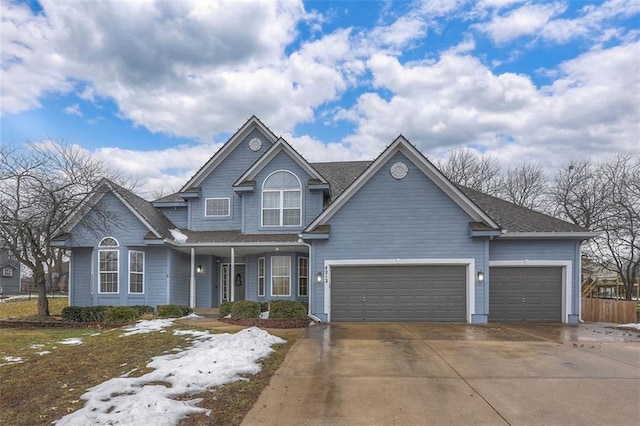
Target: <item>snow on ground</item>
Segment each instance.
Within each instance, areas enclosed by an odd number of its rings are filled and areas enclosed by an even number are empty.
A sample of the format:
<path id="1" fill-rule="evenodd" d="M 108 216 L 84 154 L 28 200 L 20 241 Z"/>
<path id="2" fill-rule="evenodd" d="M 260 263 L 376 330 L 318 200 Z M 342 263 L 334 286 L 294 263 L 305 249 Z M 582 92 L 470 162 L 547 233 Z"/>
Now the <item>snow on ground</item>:
<path id="1" fill-rule="evenodd" d="M 128 336 L 136 334 L 144 334 L 153 332 L 157 331 L 166 332 L 164 329 L 173 325 L 173 319 L 157 319 L 153 320 L 143 320 L 139 321 L 133 326 L 123 328 L 126 332 L 120 336 Z"/>
<path id="2" fill-rule="evenodd" d="M 633 328 L 637 330 L 640 330 L 640 323 L 629 323 L 625 324 L 620 324 L 615 327 L 626 328 Z"/>
<path id="3" fill-rule="evenodd" d="M 10 356 L 5 356 L 2 358 L 5 362 L 6 360 L 6 363 L 0 363 L 0 366 L 12 364 L 17 363 L 21 363 L 25 361 L 20 357 Z"/>
<path id="4" fill-rule="evenodd" d="M 63 340 L 58 342 L 58 343 L 66 345 L 79 345 L 84 343 L 82 339 L 78 338 L 68 338 Z"/>
<path id="5" fill-rule="evenodd" d="M 83 408 L 53 423 L 59 426 L 97 424 L 116 424 L 125 425 L 134 424 L 175 425 L 182 418 L 191 413 L 209 412 L 205 409 L 196 406 L 202 399 L 179 401 L 172 399 L 178 395 L 195 394 L 226 383 L 243 379 L 242 374 L 257 374 L 260 370 L 258 360 L 272 353 L 271 346 L 285 341 L 258 328 L 252 327 L 233 334 L 214 334 L 198 331 L 175 331 L 176 334 L 187 334 L 192 336 L 192 346 L 178 352 L 155 357 L 147 366 L 155 370 L 140 377 L 120 377 L 111 379 L 88 390 L 81 398 L 87 401 Z M 130 327 L 128 333 L 138 330 L 146 330 L 156 327 L 141 320 L 136 326 Z"/>

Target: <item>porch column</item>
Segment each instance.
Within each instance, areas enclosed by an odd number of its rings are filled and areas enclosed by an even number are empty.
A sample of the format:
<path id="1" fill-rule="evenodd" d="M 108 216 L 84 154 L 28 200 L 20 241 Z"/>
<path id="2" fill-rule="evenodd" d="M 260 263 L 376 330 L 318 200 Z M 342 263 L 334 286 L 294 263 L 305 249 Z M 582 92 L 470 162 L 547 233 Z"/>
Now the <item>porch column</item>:
<path id="1" fill-rule="evenodd" d="M 230 274 L 229 281 L 230 295 L 230 299 L 231 301 L 235 301 L 235 251 L 234 247 L 231 247 L 231 253 Z"/>
<path id="2" fill-rule="evenodd" d="M 196 288 L 195 265 L 195 248 L 191 247 L 191 269 L 190 278 L 189 301 L 189 308 L 195 308 L 196 296 L 195 292 Z"/>

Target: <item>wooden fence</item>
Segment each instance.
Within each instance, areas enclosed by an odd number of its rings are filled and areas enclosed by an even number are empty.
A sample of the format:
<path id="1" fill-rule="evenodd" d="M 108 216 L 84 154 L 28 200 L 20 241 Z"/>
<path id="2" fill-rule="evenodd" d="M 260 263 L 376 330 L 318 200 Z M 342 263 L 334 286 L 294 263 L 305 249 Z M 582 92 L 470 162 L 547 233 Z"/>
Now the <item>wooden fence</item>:
<path id="1" fill-rule="evenodd" d="M 582 320 L 590 322 L 630 323 L 635 323 L 637 320 L 636 305 L 636 301 L 626 301 L 611 299 L 604 299 L 590 298 L 582 297 Z"/>

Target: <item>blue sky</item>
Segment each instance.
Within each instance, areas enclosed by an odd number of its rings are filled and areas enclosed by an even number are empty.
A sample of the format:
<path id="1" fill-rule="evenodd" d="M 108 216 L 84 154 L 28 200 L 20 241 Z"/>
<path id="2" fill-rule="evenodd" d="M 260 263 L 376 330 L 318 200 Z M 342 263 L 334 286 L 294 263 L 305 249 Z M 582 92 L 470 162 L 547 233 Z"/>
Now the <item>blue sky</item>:
<path id="1" fill-rule="evenodd" d="M 550 173 L 570 159 L 595 158 L 618 153 L 640 153 L 640 2 L 621 0 L 600 1 L 452 0 L 397 1 L 178 1 L 27 1 L 1 0 L 2 20 L 1 143 L 14 145 L 51 139 L 76 144 L 142 181 L 142 194 L 178 188 L 250 115 L 255 115 L 312 161 L 372 159 L 400 133 L 433 159 L 443 158 L 453 148 L 466 147 L 497 157 L 504 168 L 526 161 L 541 162 Z"/>

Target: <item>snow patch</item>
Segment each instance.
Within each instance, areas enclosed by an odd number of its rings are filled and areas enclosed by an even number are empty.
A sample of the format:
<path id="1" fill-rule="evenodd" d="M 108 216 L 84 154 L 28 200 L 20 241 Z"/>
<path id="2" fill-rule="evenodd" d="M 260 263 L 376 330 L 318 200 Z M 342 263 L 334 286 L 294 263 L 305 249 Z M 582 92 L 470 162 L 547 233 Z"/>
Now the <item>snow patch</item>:
<path id="1" fill-rule="evenodd" d="M 66 345 L 79 345 L 85 343 L 79 338 L 68 338 L 58 342 L 59 343 Z"/>
<path id="2" fill-rule="evenodd" d="M 173 238 L 176 243 L 183 244 L 187 242 L 188 236 L 187 236 L 178 229 L 177 228 L 175 229 L 171 229 L 170 232 Z"/>
<path id="3" fill-rule="evenodd" d="M 4 356 L 3 359 L 4 360 L 7 362 L 5 363 L 0 364 L 0 366 L 12 364 L 17 363 L 21 363 L 25 361 L 20 357 L 8 356 Z"/>
<path id="4" fill-rule="evenodd" d="M 147 366 L 155 370 L 140 377 L 130 377 L 123 376 L 111 379 L 88 390 L 81 398 L 87 402 L 83 408 L 53 423 L 59 426 L 97 424 L 154 424 L 154 426 L 175 425 L 182 418 L 193 413 L 210 412 L 197 406 L 201 399 L 177 401 L 172 398 L 181 395 L 196 394 L 217 386 L 242 379 L 242 374 L 256 374 L 261 370 L 258 360 L 270 354 L 273 350 L 271 346 L 285 341 L 258 328 L 252 327 L 233 334 L 214 334 L 198 331 L 176 331 L 175 334 L 187 334 L 193 336 L 193 345 L 178 353 L 155 357 Z"/>
<path id="5" fill-rule="evenodd" d="M 626 328 L 633 328 L 640 331 L 640 323 L 629 323 L 625 324 L 620 324 L 615 327 Z"/>
<path id="6" fill-rule="evenodd" d="M 137 334 L 144 334 L 156 331 L 163 331 L 164 329 L 173 325 L 173 319 L 156 319 L 152 320 L 142 320 L 138 321 L 135 325 L 123 328 L 126 332 L 119 337 L 134 335 Z"/>
<path id="7" fill-rule="evenodd" d="M 261 312 L 259 317 L 261 318 L 259 319 L 268 319 L 269 317 L 269 311 L 264 311 L 266 312 Z"/>

